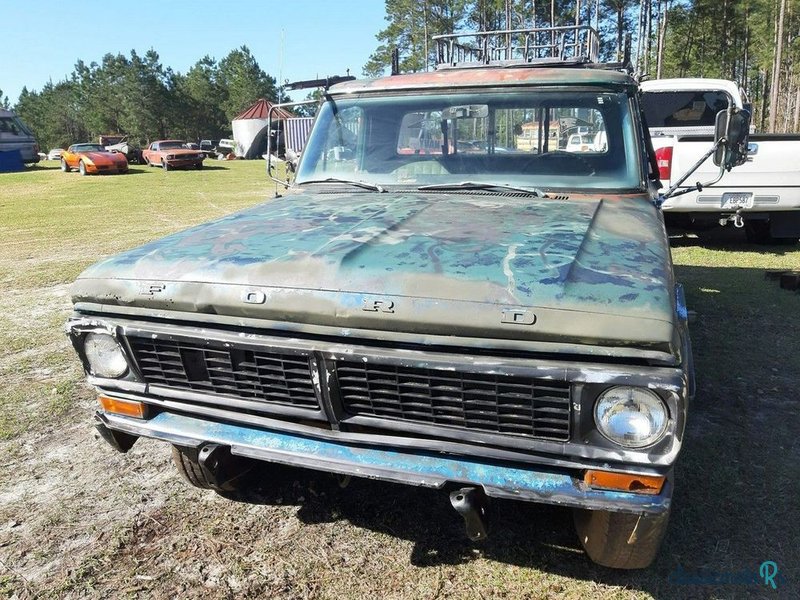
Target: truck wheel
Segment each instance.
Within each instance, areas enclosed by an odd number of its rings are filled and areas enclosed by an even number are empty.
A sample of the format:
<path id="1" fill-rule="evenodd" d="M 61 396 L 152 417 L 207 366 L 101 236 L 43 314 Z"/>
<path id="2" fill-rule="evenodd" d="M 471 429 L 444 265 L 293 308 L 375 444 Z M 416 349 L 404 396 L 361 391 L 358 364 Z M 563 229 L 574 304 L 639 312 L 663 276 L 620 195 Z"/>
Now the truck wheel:
<path id="1" fill-rule="evenodd" d="M 214 490 L 222 495 L 241 491 L 246 487 L 247 479 L 252 467 L 251 462 L 236 456 L 231 455 L 228 448 L 224 448 L 222 453 L 215 459 L 216 472 L 224 481 L 217 481 L 209 477 L 198 460 L 198 455 L 204 449 L 186 448 L 173 445 L 172 450 L 173 461 L 179 473 L 188 483 L 197 488 Z M 209 447 L 204 447 L 206 451 Z"/>
<path id="2" fill-rule="evenodd" d="M 71 170 L 68 165 L 66 161 L 62 158 L 61 161 L 60 168 L 62 172 L 70 172 Z"/>
<path id="3" fill-rule="evenodd" d="M 592 561 L 603 566 L 619 569 L 642 569 L 648 567 L 656 556 L 667 528 L 669 517 L 669 511 L 659 515 L 643 515 L 594 510 L 575 509 L 573 514 L 576 531 L 587 554 Z"/>
<path id="4" fill-rule="evenodd" d="M 88 174 L 85 165 L 83 161 L 79 161 L 79 171 L 80 175 L 85 176 Z"/>

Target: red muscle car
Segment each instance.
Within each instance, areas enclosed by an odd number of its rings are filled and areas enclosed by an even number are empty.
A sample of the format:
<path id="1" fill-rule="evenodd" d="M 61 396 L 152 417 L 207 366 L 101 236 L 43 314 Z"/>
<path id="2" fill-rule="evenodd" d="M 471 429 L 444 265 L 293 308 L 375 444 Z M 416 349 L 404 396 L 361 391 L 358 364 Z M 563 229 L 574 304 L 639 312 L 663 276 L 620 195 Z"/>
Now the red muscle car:
<path id="1" fill-rule="evenodd" d="M 193 167 L 198 169 L 202 168 L 205 155 L 200 150 L 190 148 L 186 142 L 179 140 L 162 140 L 151 143 L 149 147 L 142 151 L 143 160 L 150 166 L 161 166 L 166 170 L 179 167 Z"/>
<path id="2" fill-rule="evenodd" d="M 81 175 L 112 173 L 128 173 L 128 163 L 124 154 L 107 150 L 102 145 L 93 143 L 80 143 L 72 145 L 61 154 L 61 170 L 68 173 L 77 167 Z"/>

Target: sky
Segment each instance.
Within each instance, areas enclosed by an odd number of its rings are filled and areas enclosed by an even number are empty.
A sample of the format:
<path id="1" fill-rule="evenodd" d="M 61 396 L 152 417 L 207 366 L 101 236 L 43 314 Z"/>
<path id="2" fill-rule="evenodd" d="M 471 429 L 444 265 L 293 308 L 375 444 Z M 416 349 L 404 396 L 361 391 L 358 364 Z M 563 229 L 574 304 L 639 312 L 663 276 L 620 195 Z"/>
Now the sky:
<path id="1" fill-rule="evenodd" d="M 69 77 L 78 58 L 86 63 L 99 62 L 106 53 L 130 55 L 132 49 L 141 54 L 152 48 L 158 52 L 162 65 L 184 73 L 205 54 L 220 60 L 232 49 L 247 45 L 263 70 L 277 79 L 295 81 L 349 73 L 359 76 L 370 55 L 378 46 L 375 35 L 387 26 L 383 0 L 249 0 L 170 0 L 159 2 L 104 1 L 71 3 L 71 8 L 66 11 L 64 2 L 11 0 L 0 2 L 0 39 L 6 56 L 0 59 L 0 90 L 15 104 L 22 89 L 39 90 L 51 79 L 54 83 Z M 304 99 L 307 90 L 293 94 L 295 100 Z"/>

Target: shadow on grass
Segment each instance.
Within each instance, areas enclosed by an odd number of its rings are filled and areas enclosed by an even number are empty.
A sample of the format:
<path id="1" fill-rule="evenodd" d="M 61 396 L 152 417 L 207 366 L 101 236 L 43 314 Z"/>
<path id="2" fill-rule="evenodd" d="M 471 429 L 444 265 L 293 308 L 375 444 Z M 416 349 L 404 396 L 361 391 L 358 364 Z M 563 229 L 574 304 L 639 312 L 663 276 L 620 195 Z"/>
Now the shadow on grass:
<path id="1" fill-rule="evenodd" d="M 25 171 L 39 171 L 60 170 L 60 163 L 52 160 L 52 164 L 47 164 L 37 163 L 26 166 Z"/>
<path id="2" fill-rule="evenodd" d="M 782 255 L 796 250 L 798 246 L 794 243 L 787 242 L 778 244 L 755 244 L 747 241 L 744 229 L 738 229 L 732 226 L 717 227 L 704 231 L 691 231 L 675 227 L 668 227 L 669 242 L 672 247 L 700 247 L 723 251 L 750 252 L 754 253 Z"/>
<path id="3" fill-rule="evenodd" d="M 659 556 L 649 569 L 641 571 L 615 571 L 592 564 L 583 552 L 573 530 L 570 510 L 510 501 L 492 501 L 490 538 L 480 545 L 467 541 L 462 521 L 443 492 L 353 478 L 348 488 L 340 489 L 332 477 L 317 473 L 269 466 L 260 487 L 241 500 L 267 504 L 299 504 L 298 518 L 307 523 L 345 520 L 359 527 L 413 541 L 410 563 L 422 568 L 466 563 L 481 558 L 573 578 L 640 590 L 658 598 L 766 595 L 770 591 L 758 577 L 760 563 L 770 560 L 778 564 L 780 597 L 799 597 L 800 584 L 800 483 L 800 401 L 796 390 L 800 375 L 800 295 L 782 290 L 758 269 L 677 266 L 678 279 L 684 283 L 689 305 L 698 315 L 691 325 L 698 381 L 698 395 L 692 407 L 683 450 L 675 470 L 676 486 L 671 523 Z M 714 579 L 750 573 L 760 583 L 718 585 Z M 678 570 L 708 583 L 687 586 L 675 581 Z"/>
<path id="4" fill-rule="evenodd" d="M 216 165 L 209 166 L 205 166 L 201 169 L 197 169 L 193 167 L 174 167 L 169 170 L 167 174 L 175 172 L 216 171 L 226 171 L 230 170 L 228 167 Z M 163 172 L 163 168 L 159 165 L 151 167 L 144 164 L 138 165 L 131 165 L 129 173 L 137 172 L 142 173 L 159 173 Z"/>

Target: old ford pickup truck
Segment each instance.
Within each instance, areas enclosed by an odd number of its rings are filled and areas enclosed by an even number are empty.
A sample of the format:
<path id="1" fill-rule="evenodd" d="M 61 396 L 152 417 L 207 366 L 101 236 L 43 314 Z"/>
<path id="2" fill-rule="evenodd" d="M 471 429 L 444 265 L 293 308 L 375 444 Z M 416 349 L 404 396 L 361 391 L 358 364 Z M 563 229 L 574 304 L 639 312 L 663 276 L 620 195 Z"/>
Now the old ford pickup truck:
<path id="1" fill-rule="evenodd" d="M 667 525 L 673 486 L 673 466 L 679 453 L 694 385 L 684 297 L 674 278 L 668 244 L 655 192 L 657 169 L 640 116 L 637 81 L 612 66 L 592 62 L 597 35 L 590 28 L 557 29 L 559 57 L 496 55 L 487 33 L 475 35 L 479 44 L 466 45 L 453 35 L 439 38 L 441 66 L 435 71 L 340 83 L 327 90 L 293 182 L 297 192 L 106 259 L 85 271 L 71 288 L 75 311 L 67 330 L 99 397 L 96 428 L 117 450 L 126 451 L 141 436 L 172 443 L 176 467 L 191 484 L 220 491 L 237 488 L 250 461 L 263 461 L 447 490 L 472 539 L 484 539 L 490 498 L 507 498 L 572 507 L 581 543 L 594 561 L 617 568 L 645 568 L 654 558 Z M 564 149 L 575 132 L 593 141 L 568 152 Z M 718 137 L 723 162 L 733 152 Z M 515 36 L 535 39 L 537 32 L 512 32 Z"/>

